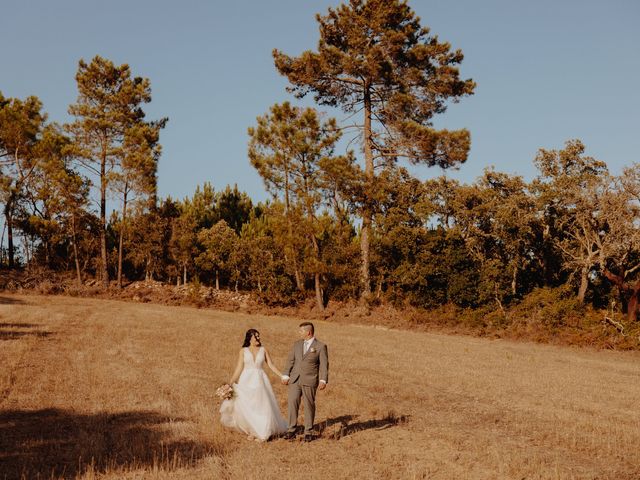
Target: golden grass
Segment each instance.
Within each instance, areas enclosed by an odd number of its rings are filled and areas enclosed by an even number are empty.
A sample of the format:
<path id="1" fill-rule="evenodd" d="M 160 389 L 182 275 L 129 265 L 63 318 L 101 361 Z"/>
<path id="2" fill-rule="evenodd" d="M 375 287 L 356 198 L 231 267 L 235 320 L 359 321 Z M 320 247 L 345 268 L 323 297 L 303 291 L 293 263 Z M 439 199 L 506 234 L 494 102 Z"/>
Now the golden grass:
<path id="1" fill-rule="evenodd" d="M 596 351 L 317 322 L 317 336 L 329 345 L 331 376 L 328 390 L 319 392 L 317 422 L 321 438 L 309 444 L 276 440 L 260 444 L 219 426 L 214 389 L 229 378 L 246 328 L 258 328 L 275 361 L 281 366 L 296 335 L 297 319 L 77 298 L 1 295 L 0 300 L 0 478 L 131 479 L 411 478 L 450 479 L 640 479 L 640 357 L 639 353 Z M 284 412 L 287 392 L 268 371 Z"/>

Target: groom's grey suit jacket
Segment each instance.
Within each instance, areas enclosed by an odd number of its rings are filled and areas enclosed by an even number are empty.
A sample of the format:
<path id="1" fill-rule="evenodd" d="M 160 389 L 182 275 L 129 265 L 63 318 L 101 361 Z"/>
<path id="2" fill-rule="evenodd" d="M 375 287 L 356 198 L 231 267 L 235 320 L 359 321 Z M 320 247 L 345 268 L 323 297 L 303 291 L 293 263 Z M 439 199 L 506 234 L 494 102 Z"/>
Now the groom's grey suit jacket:
<path id="1" fill-rule="evenodd" d="M 306 354 L 303 355 L 304 341 L 300 340 L 295 343 L 292 350 L 289 355 L 284 373 L 290 377 L 290 384 L 299 381 L 301 385 L 317 387 L 321 379 L 328 384 L 328 376 L 329 364 L 326 344 L 314 339 Z"/>

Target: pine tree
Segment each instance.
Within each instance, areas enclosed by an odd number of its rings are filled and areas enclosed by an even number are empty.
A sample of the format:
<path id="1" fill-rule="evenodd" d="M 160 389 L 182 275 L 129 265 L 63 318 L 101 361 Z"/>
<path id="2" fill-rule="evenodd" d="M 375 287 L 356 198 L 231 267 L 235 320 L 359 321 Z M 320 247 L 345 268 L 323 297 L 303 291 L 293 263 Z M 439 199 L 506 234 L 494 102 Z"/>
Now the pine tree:
<path id="1" fill-rule="evenodd" d="M 460 50 L 451 51 L 449 43 L 442 43 L 424 27 L 406 2 L 398 0 L 352 0 L 334 9 L 330 8 L 326 16 L 316 15 L 321 30 L 317 52 L 307 51 L 295 59 L 277 50 L 273 51 L 276 68 L 294 85 L 290 90 L 300 97 L 312 92 L 317 102 L 323 105 L 336 106 L 353 115 L 361 113 L 363 122 L 345 126 L 355 128 L 361 137 L 365 163 L 365 193 L 370 196 L 374 189 L 376 165 L 391 165 L 399 158 L 403 157 L 414 163 L 445 168 L 464 162 L 471 144 L 468 130 L 450 131 L 433 129 L 432 122 L 434 115 L 445 112 L 448 101 L 456 102 L 461 98 L 472 93 L 475 86 L 473 80 L 460 80 L 457 65 L 464 59 Z M 362 224 L 361 243 L 362 260 L 361 273 L 362 295 L 365 299 L 370 294 L 369 247 L 373 211 L 370 201 L 365 200 L 361 207 Z"/>
<path id="2" fill-rule="evenodd" d="M 80 60 L 76 79 L 79 92 L 77 102 L 69 106 L 69 113 L 77 119 L 65 127 L 71 135 L 73 144 L 73 153 L 90 172 L 97 177 L 99 186 L 101 231 L 100 236 L 101 264 L 100 269 L 101 279 L 105 288 L 109 285 L 107 246 L 107 228 L 106 209 L 107 193 L 112 188 L 111 181 L 115 174 L 122 172 L 121 168 L 128 155 L 127 143 L 131 129 L 141 126 L 160 125 L 163 121 L 155 123 L 146 121 L 142 105 L 151 101 L 150 83 L 148 79 L 139 77 L 132 77 L 128 64 L 117 66 L 108 60 L 96 55 L 88 65 L 84 60 Z"/>
<path id="3" fill-rule="evenodd" d="M 37 168 L 37 160 L 34 152 L 42 133 L 47 116 L 42 111 L 42 103 L 36 96 L 29 97 L 23 101 L 18 99 L 5 99 L 0 93 L 0 199 L 4 205 L 4 213 L 8 239 L 8 264 L 10 268 L 15 266 L 15 251 L 14 238 L 15 214 L 20 201 L 24 196 L 26 185 Z"/>
<path id="4" fill-rule="evenodd" d="M 215 285 L 217 291 L 220 287 L 220 273 L 228 268 L 229 260 L 237 243 L 237 237 L 233 229 L 230 228 L 224 220 L 221 220 L 210 228 L 201 230 L 198 234 L 198 241 L 203 248 L 202 252 L 196 259 L 196 265 L 200 268 L 205 271 L 214 273 Z"/>
<path id="5" fill-rule="evenodd" d="M 321 278 L 325 272 L 321 260 L 320 241 L 322 223 L 318 221 L 317 215 L 319 207 L 327 201 L 323 196 L 323 179 L 322 162 L 331 163 L 335 146 L 341 135 L 334 119 L 321 121 L 315 109 L 294 107 L 286 102 L 281 105 L 277 104 L 271 107 L 269 114 L 257 118 L 258 126 L 249 130 L 250 139 L 249 156 L 252 163 L 262 177 L 268 190 L 276 197 L 283 196 L 288 230 L 290 255 L 294 260 L 294 270 L 299 286 L 303 283 L 299 277 L 299 267 L 295 250 L 293 246 L 300 237 L 306 238 L 308 253 L 304 255 L 307 268 L 313 276 L 318 310 L 324 310 L 324 296 Z M 298 216 L 298 222 L 293 221 Z"/>
<path id="6" fill-rule="evenodd" d="M 59 231 L 59 235 L 70 242 L 78 285 L 82 283 L 82 273 L 80 264 L 79 233 L 81 221 L 87 214 L 89 191 L 89 180 L 74 169 L 69 152 L 70 141 L 60 130 L 56 124 L 46 126 L 36 151 L 38 162 L 37 173 L 31 183 L 29 195 L 33 209 L 31 220 L 40 218 L 41 230 L 40 235 L 43 241 L 45 253 L 45 263 L 49 265 L 50 252 L 54 243 L 51 232 Z"/>
<path id="7" fill-rule="evenodd" d="M 119 233 L 117 279 L 118 288 L 122 288 L 122 271 L 124 236 L 127 226 L 127 211 L 128 203 L 132 200 L 129 196 L 134 195 L 133 200 L 141 201 L 151 208 L 155 208 L 156 198 L 157 176 L 157 166 L 161 151 L 159 140 L 160 129 L 166 125 L 166 118 L 158 122 L 138 122 L 127 129 L 124 136 L 123 149 L 123 154 L 120 171 L 116 173 L 111 180 L 114 184 L 114 188 L 122 195 L 122 209 Z"/>

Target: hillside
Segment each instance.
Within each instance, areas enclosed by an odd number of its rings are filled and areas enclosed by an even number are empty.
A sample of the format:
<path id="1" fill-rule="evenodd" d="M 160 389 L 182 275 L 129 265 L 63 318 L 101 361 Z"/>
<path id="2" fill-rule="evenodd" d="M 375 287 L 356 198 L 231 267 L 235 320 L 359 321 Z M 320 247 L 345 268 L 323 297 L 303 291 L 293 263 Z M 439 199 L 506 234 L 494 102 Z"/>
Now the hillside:
<path id="1" fill-rule="evenodd" d="M 636 352 L 611 352 L 387 329 L 316 321 L 317 336 L 329 345 L 331 369 L 329 389 L 319 393 L 317 420 L 322 436 L 310 444 L 280 440 L 259 444 L 218 425 L 216 387 L 228 379 L 246 329 L 257 328 L 276 363 L 282 364 L 296 335 L 297 319 L 105 300 L 4 294 L 0 296 L 0 479 L 27 478 L 202 478 L 303 478 L 556 479 L 631 479 L 640 477 L 640 355 Z M 286 392 L 269 371 L 278 400 L 285 411 Z"/>

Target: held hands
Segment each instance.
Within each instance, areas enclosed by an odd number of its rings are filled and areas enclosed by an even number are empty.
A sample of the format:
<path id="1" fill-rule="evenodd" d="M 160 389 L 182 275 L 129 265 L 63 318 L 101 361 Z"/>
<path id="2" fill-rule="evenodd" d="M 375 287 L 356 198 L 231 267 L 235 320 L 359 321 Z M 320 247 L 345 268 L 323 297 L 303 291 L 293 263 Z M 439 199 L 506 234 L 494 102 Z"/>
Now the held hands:
<path id="1" fill-rule="evenodd" d="M 324 381 L 320 381 L 318 386 L 319 390 L 325 390 L 327 385 Z M 282 376 L 281 379 L 281 383 L 284 385 L 288 385 L 289 383 L 289 378 L 285 376 Z"/>

